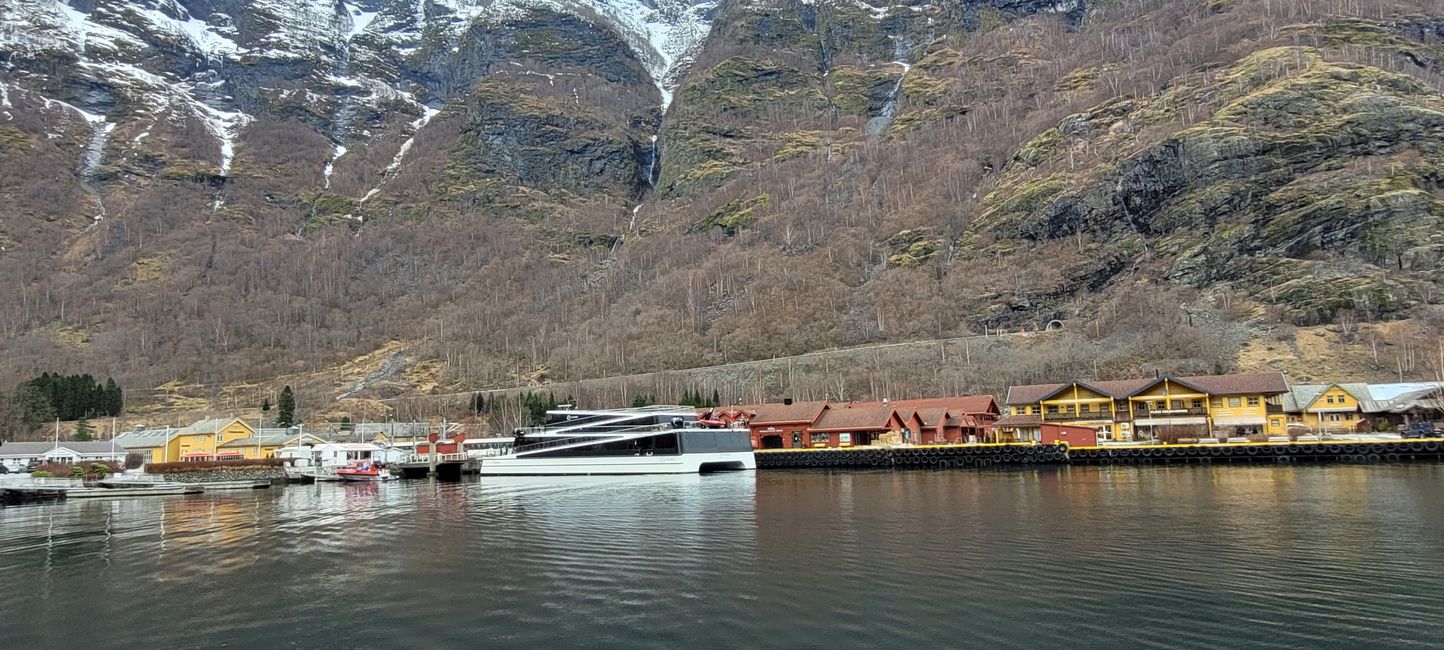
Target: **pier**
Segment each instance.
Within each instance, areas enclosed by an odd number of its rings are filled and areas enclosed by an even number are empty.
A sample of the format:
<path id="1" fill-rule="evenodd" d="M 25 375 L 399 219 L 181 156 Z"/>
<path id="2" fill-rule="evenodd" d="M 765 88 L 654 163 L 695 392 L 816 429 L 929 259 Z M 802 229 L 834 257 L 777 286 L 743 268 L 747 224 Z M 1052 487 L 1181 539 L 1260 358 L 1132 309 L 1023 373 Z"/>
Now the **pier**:
<path id="1" fill-rule="evenodd" d="M 756 454 L 758 470 L 798 469 L 983 468 L 1049 465 L 1188 465 L 1239 464 L 1338 463 L 1370 464 L 1417 462 L 1439 462 L 1444 459 L 1444 438 L 1376 441 L 1332 441 L 1069 447 L 1065 444 L 999 444 L 837 448 L 786 450 L 759 450 Z"/>

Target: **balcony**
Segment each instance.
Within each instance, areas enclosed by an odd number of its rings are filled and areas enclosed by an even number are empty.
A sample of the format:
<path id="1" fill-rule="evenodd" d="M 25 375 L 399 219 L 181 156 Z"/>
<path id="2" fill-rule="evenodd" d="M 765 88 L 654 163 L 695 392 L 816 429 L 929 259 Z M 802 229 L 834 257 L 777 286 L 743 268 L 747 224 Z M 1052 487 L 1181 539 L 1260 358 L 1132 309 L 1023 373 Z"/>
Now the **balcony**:
<path id="1" fill-rule="evenodd" d="M 1100 420 L 1113 420 L 1113 413 L 1105 411 L 1084 411 L 1080 412 L 1068 411 L 1056 413 L 1044 413 L 1041 419 L 1045 422 L 1093 421 Z"/>
<path id="2" fill-rule="evenodd" d="M 1141 407 L 1135 407 L 1133 416 L 1137 419 L 1162 418 L 1199 417 L 1205 417 L 1209 414 L 1206 407 L 1167 408 L 1161 409 L 1145 409 Z"/>
<path id="3" fill-rule="evenodd" d="M 1282 405 L 1278 404 L 1270 404 L 1266 403 L 1266 414 L 1280 414 L 1284 413 L 1284 409 Z"/>

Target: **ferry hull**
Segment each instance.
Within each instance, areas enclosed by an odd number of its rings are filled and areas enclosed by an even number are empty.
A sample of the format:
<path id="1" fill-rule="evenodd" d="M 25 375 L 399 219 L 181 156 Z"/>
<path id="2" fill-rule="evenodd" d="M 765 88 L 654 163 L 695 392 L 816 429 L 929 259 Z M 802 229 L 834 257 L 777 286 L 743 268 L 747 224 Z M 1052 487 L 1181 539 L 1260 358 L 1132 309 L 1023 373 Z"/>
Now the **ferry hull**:
<path id="1" fill-rule="evenodd" d="M 756 469 L 754 453 L 744 452 L 699 453 L 675 455 L 633 456 L 612 456 L 573 458 L 563 458 L 503 456 L 487 458 L 482 461 L 479 473 L 485 476 L 591 475 L 690 474 L 712 471 L 739 471 Z"/>

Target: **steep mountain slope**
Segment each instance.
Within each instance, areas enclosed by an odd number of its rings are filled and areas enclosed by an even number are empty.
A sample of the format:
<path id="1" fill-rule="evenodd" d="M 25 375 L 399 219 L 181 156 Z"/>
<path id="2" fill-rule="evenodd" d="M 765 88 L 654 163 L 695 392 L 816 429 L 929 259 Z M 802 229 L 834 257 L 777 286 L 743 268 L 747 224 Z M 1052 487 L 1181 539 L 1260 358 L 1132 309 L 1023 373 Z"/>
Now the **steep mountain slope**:
<path id="1" fill-rule="evenodd" d="M 921 339 L 1062 321 L 1088 325 L 1094 341 L 1139 325 L 1119 317 L 1148 292 L 1260 327 L 1413 316 L 1437 300 L 1444 16 L 1428 2 L 1365 2 L 950 0 L 364 0 L 98 0 L 83 2 L 0 0 L 0 278 L 18 288 L 0 343 L 14 373 L 82 368 L 139 383 L 252 381 L 316 369 L 400 342 L 414 358 L 436 359 L 442 385 L 495 385 L 716 363 L 880 341 Z M 1230 353 L 1204 335 L 1028 367 L 1037 373 L 1121 372 L 1146 355 L 1228 365 Z"/>

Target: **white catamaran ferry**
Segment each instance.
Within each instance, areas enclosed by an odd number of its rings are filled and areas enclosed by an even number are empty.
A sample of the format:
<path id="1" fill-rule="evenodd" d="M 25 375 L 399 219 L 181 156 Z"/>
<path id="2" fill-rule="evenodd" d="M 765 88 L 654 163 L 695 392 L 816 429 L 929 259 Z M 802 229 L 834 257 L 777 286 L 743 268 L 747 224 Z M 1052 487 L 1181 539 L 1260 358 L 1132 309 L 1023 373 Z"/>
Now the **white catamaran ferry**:
<path id="1" fill-rule="evenodd" d="M 542 426 L 518 430 L 513 448 L 507 454 L 482 459 L 480 470 L 481 475 L 591 475 L 614 474 L 677 474 L 756 469 L 749 431 L 745 428 L 732 428 L 731 423 L 709 423 L 700 421 L 695 411 L 687 407 L 656 406 L 621 410 L 549 410 L 547 423 Z"/>

